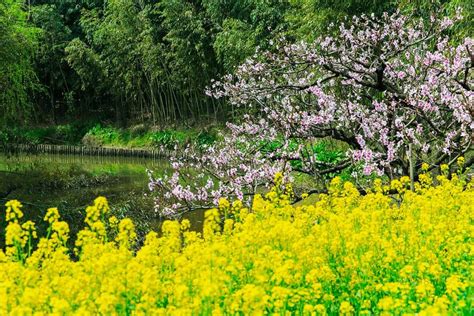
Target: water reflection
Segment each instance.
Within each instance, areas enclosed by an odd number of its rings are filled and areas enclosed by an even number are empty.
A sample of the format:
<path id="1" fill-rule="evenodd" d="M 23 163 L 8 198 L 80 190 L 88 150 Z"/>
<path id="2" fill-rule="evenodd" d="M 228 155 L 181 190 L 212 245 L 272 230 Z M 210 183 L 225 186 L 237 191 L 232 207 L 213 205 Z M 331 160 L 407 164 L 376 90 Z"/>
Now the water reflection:
<path id="1" fill-rule="evenodd" d="M 106 196 L 115 213 L 122 217 L 131 217 L 136 223 L 142 234 L 151 229 L 158 231 L 163 220 L 153 211 L 153 200 L 148 191 L 148 177 L 145 169 L 152 169 L 156 175 L 170 170 L 169 162 L 165 160 L 125 157 L 37 154 L 39 155 L 23 155 L 7 157 L 0 155 L 0 199 L 2 204 L 8 199 L 19 199 L 25 206 L 25 217 L 37 221 L 41 221 L 45 211 L 49 207 L 58 207 L 66 220 L 80 229 L 86 206 L 91 204 L 97 196 Z M 183 216 L 191 221 L 192 229 L 201 231 L 203 221 L 203 212 L 196 211 Z"/>

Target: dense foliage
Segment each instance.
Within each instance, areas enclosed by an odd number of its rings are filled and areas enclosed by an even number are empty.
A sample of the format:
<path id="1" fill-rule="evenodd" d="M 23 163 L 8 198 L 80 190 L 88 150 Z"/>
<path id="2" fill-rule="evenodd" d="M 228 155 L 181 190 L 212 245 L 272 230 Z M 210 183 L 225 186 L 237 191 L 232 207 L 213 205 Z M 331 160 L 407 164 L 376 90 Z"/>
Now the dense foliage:
<path id="1" fill-rule="evenodd" d="M 22 0 L 7 0 L 0 3 L 0 114 L 0 123 L 10 122 L 14 120 L 18 122 L 23 123 L 31 118 L 32 110 L 32 105 L 30 101 L 31 94 L 38 90 L 37 82 L 35 72 L 33 66 L 33 58 L 37 42 L 39 30 L 27 22 L 29 14 L 22 10 Z"/>
<path id="2" fill-rule="evenodd" d="M 333 180 L 327 195 L 321 195 L 316 202 L 295 206 L 290 204 L 291 186 L 283 184 L 281 174 L 276 175 L 274 188 L 264 196 L 257 195 L 250 210 L 238 201 L 231 204 L 223 197 L 219 202 L 219 208 L 207 211 L 203 232 L 189 231 L 189 221 L 168 221 L 163 224 L 162 235 L 152 232 L 148 234 L 144 246 L 135 252 L 134 242 L 136 237 L 133 223 L 128 219 L 118 220 L 110 215 L 106 198 L 98 198 L 86 211 L 85 228 L 78 235 L 74 247 L 67 246 L 70 238 L 67 222 L 61 221 L 57 208 L 49 209 L 43 219 L 50 225 L 46 236 L 40 238 L 37 249 L 32 246 L 37 237 L 35 223 L 22 221 L 24 211 L 20 202 L 12 200 L 6 204 L 6 250 L 0 252 L 0 312 L 19 314 L 45 313 L 158 314 L 254 314 L 290 312 L 303 315 L 404 313 L 425 315 L 442 314 L 473 314 L 473 245 L 472 241 L 474 193 L 472 182 L 468 183 L 462 173 L 448 175 L 443 168 L 443 174 L 433 179 L 429 173 L 423 173 L 414 193 L 408 189 L 408 176 L 394 181 L 388 186 L 382 186 L 379 180 L 364 197 L 350 182 L 344 183 L 338 177 Z M 391 188 L 396 194 L 386 194 Z"/>
<path id="3" fill-rule="evenodd" d="M 458 41 L 472 35 L 472 2 L 463 0 L 413 1 L 382 1 L 348 0 L 341 1 L 303 0 L 268 1 L 256 0 L 201 0 L 197 1 L 183 0 L 99 0 L 81 1 L 59 0 L 7 0 L 0 3 L 0 108 L 5 109 L 0 116 L 0 121 L 63 123 L 77 118 L 96 117 L 123 125 L 132 122 L 160 123 L 192 118 L 199 120 L 220 118 L 231 110 L 215 100 L 205 97 L 204 89 L 212 79 L 231 72 L 258 48 L 263 51 L 271 47 L 270 42 L 284 35 L 292 42 L 302 39 L 311 41 L 327 31 L 327 25 L 336 24 L 349 15 L 393 13 L 397 10 L 428 21 L 432 13 L 455 16 L 457 7 L 462 7 L 466 19 L 453 27 L 454 38 Z"/>

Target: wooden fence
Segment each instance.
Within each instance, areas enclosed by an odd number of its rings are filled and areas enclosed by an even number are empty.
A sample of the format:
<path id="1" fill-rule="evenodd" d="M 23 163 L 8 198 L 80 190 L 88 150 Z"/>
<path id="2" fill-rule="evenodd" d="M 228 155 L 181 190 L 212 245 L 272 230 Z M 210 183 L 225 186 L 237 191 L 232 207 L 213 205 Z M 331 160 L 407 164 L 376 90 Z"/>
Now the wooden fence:
<path id="1" fill-rule="evenodd" d="M 96 156 L 137 157 L 135 158 L 150 158 L 154 159 L 167 158 L 176 155 L 176 151 L 163 148 L 151 149 L 139 149 L 117 148 L 94 147 L 67 145 L 34 144 L 8 144 L 3 146 L 3 152 L 11 154 L 17 154 L 21 153 L 28 154 L 58 154 L 73 155 Z M 184 151 L 181 155 L 182 158 L 185 154 Z"/>

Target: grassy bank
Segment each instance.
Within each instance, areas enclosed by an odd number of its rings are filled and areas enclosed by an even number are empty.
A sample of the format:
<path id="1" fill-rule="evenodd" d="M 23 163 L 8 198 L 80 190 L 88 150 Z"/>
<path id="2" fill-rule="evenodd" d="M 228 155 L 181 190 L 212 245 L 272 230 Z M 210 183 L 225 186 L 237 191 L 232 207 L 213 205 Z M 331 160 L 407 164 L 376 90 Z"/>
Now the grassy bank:
<path id="1" fill-rule="evenodd" d="M 159 128 L 140 125 L 134 126 L 127 128 L 119 128 L 102 124 L 66 124 L 64 125 L 36 127 L 12 128 L 7 128 L 0 130 L 0 144 L 4 143 L 15 144 L 46 144 L 69 145 L 84 145 L 94 147 L 135 148 L 150 148 L 148 149 L 163 147 L 171 149 L 176 146 L 181 147 L 188 145 L 200 146 L 211 144 L 217 139 L 218 127 L 174 128 Z"/>

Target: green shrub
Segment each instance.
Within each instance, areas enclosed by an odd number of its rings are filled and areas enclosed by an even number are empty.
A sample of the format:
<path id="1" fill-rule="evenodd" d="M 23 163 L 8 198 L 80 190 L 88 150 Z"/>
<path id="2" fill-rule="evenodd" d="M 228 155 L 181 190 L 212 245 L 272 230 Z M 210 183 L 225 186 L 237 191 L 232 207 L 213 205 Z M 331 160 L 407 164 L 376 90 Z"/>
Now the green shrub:
<path id="1" fill-rule="evenodd" d="M 173 149 L 175 146 L 182 145 L 185 143 L 186 138 L 184 133 L 168 130 L 165 130 L 161 131 L 155 132 L 150 136 L 151 142 L 152 140 L 153 145 L 158 147 L 162 146 L 168 149 Z"/>
<path id="2" fill-rule="evenodd" d="M 100 124 L 97 124 L 88 131 L 86 135 L 96 136 L 94 137 L 98 139 L 103 143 L 106 144 L 116 143 L 120 143 L 121 135 L 120 131 L 112 127 L 104 127 Z"/>
<path id="3" fill-rule="evenodd" d="M 217 134 L 211 131 L 203 131 L 199 133 L 196 138 L 196 143 L 199 148 L 203 148 L 202 147 L 211 145 L 215 142 L 217 141 Z"/>

